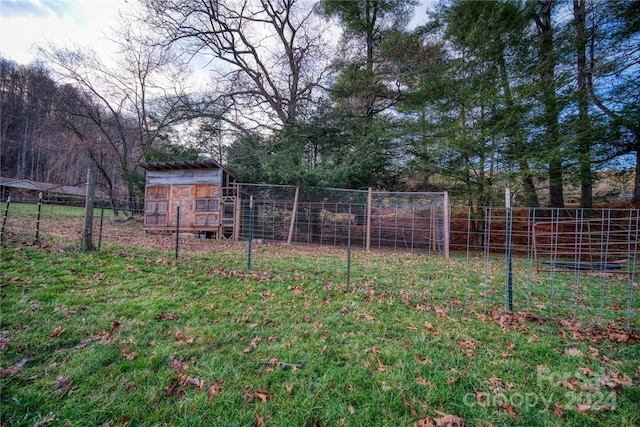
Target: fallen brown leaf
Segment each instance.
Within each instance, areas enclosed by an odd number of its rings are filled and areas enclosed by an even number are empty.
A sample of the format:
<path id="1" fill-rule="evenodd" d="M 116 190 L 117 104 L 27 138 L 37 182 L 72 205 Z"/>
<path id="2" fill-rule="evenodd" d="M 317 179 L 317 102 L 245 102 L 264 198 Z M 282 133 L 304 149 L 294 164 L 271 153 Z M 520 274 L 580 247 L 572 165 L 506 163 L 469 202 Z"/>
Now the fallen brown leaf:
<path id="1" fill-rule="evenodd" d="M 403 394 L 402 396 L 402 400 L 405 406 L 407 406 L 410 408 L 412 416 L 416 417 L 418 416 L 415 406 L 412 402 L 407 399 L 406 395 Z"/>
<path id="2" fill-rule="evenodd" d="M 269 396 L 269 392 L 268 391 L 264 391 L 256 390 L 255 392 L 255 396 L 257 397 L 260 402 L 265 403 L 267 402 Z"/>
<path id="3" fill-rule="evenodd" d="M 432 323 L 428 322 L 424 322 L 424 325 L 426 329 L 434 335 L 438 337 L 439 333 L 433 325 Z"/>
<path id="4" fill-rule="evenodd" d="M 182 358 L 176 359 L 170 358 L 171 362 L 171 366 L 174 373 L 178 375 L 185 371 L 187 369 L 188 365 Z"/>
<path id="5" fill-rule="evenodd" d="M 414 427 L 436 427 L 435 423 L 431 417 L 425 417 L 427 418 L 419 419 L 414 425 Z"/>
<path id="6" fill-rule="evenodd" d="M 130 348 L 128 347 L 123 347 L 120 351 L 121 354 L 125 360 L 135 360 L 136 356 L 137 358 L 137 353 L 133 352 L 130 353 Z"/>
<path id="7" fill-rule="evenodd" d="M 514 407 L 511 403 L 510 405 L 502 407 L 501 409 L 503 409 L 507 414 L 511 416 L 517 420 L 520 420 L 522 414 L 516 411 L 515 411 Z"/>
<path id="8" fill-rule="evenodd" d="M 587 404 L 578 404 L 576 409 L 580 412 L 583 413 L 587 413 L 591 409 L 591 405 Z"/>
<path id="9" fill-rule="evenodd" d="M 61 336 L 65 331 L 61 326 L 58 326 L 51 331 L 50 335 L 55 338 L 57 338 Z"/>
<path id="10" fill-rule="evenodd" d="M 573 357 L 579 357 L 583 356 L 583 352 L 580 350 L 576 348 L 567 348 L 569 349 L 565 349 L 565 355 Z"/>
<path id="11" fill-rule="evenodd" d="M 174 335 L 174 340 L 178 342 L 183 342 L 187 344 L 193 344 L 194 340 L 194 338 L 187 338 L 187 336 L 184 331 L 177 331 Z"/>
<path id="12" fill-rule="evenodd" d="M 579 367 L 580 372 L 585 376 L 593 376 L 594 374 L 594 373 L 590 368 L 586 367 Z"/>
<path id="13" fill-rule="evenodd" d="M 22 359 L 16 364 L 11 366 L 7 368 L 1 368 L 0 366 L 0 378 L 5 378 L 5 377 L 14 375 L 22 370 L 26 364 L 28 362 L 33 359 L 30 357 L 26 357 Z"/>
<path id="14" fill-rule="evenodd" d="M 421 364 L 430 364 L 432 363 L 432 359 L 421 355 L 416 355 L 415 354 L 414 359 Z"/>
<path id="15" fill-rule="evenodd" d="M 554 406 L 553 413 L 560 418 L 562 418 L 564 414 L 564 412 L 563 405 L 557 402 L 554 402 Z"/>
<path id="16" fill-rule="evenodd" d="M 248 388 L 244 388 L 242 391 L 243 396 L 245 397 L 248 404 L 249 404 L 253 403 L 254 399 L 254 396 L 250 388 L 246 387 Z"/>
<path id="17" fill-rule="evenodd" d="M 464 421 L 460 417 L 444 413 L 436 410 L 435 412 L 441 417 L 439 418 L 435 418 L 434 420 L 436 427 L 464 427 Z"/>
<path id="18" fill-rule="evenodd" d="M 70 387 L 70 383 L 68 381 L 70 377 L 68 376 L 64 377 L 60 377 L 57 382 L 54 386 L 54 388 L 60 388 L 65 390 L 69 388 Z"/>
<path id="19" fill-rule="evenodd" d="M 436 388 L 437 386 L 433 383 L 429 381 L 422 377 L 416 377 L 416 382 L 421 385 L 429 387 Z"/>
<path id="20" fill-rule="evenodd" d="M 224 381 L 215 381 L 210 385 L 208 394 L 210 398 L 215 398 L 221 391 L 222 385 L 224 385 Z"/>

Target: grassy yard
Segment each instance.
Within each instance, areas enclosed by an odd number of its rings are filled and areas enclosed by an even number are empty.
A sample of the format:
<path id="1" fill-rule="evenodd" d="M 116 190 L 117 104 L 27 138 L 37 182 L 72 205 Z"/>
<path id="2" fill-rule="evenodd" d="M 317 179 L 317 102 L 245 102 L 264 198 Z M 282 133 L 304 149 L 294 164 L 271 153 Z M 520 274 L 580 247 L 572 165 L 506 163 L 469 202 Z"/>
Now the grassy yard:
<path id="1" fill-rule="evenodd" d="M 60 217 L 84 217 L 86 209 L 82 206 L 69 206 L 47 203 L 43 203 L 40 207 L 42 216 L 45 217 L 51 216 Z M 14 216 L 20 216 L 37 215 L 38 209 L 38 203 L 24 203 L 10 202 L 8 213 L 10 219 Z M 0 202 L 0 214 L 4 215 L 7 210 L 7 202 Z M 100 208 L 94 208 L 94 217 L 98 218 L 102 214 L 103 210 Z M 104 217 L 113 216 L 113 210 L 109 209 L 104 209 Z"/>
<path id="2" fill-rule="evenodd" d="M 13 245 L 2 248 L 0 358 L 1 424 L 19 426 L 114 425 L 151 426 L 315 426 L 548 425 L 640 426 L 640 343 L 636 333 L 619 330 L 587 328 L 576 322 L 543 320 L 533 315 L 458 310 L 422 299 L 419 293 L 387 292 L 383 289 L 347 284 L 330 268 L 324 273 L 314 265 L 289 265 L 285 258 L 278 273 L 247 272 L 204 255 L 189 254 L 174 263 L 166 253 L 144 251 L 108 244 L 98 253 L 84 254 L 71 250 Z"/>

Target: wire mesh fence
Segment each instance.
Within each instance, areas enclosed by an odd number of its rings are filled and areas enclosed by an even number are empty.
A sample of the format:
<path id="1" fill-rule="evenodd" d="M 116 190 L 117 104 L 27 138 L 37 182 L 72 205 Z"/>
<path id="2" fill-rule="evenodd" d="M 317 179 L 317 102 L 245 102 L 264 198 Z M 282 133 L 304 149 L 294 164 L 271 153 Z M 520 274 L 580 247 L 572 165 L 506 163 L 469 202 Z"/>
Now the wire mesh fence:
<path id="1" fill-rule="evenodd" d="M 447 201 L 445 193 L 407 193 L 318 188 L 302 191 L 292 186 L 252 185 L 243 184 L 240 191 L 241 207 L 241 236 L 247 239 L 249 199 L 253 199 L 254 207 L 252 228 L 255 238 L 263 241 L 312 244 L 337 247 L 348 245 L 365 249 L 405 250 L 426 249 L 443 254 L 446 248 L 447 232 L 445 214 Z"/>
<path id="2" fill-rule="evenodd" d="M 294 190 L 281 188 L 292 199 L 288 202 L 254 192 L 254 209 L 243 198 L 240 218 L 241 228 L 238 239 L 205 239 L 205 234 L 145 234 L 140 216 L 114 216 L 112 211 L 99 206 L 94 213 L 94 244 L 119 256 L 147 257 L 151 261 L 200 262 L 215 270 L 266 277 L 274 283 L 289 287 L 301 283 L 353 292 L 362 292 L 372 298 L 387 295 L 419 308 L 445 307 L 450 310 L 519 311 L 539 316 L 579 321 L 588 324 L 640 329 L 639 241 L 640 209 L 537 209 L 493 207 L 482 208 L 452 207 L 447 214 L 431 213 L 436 209 L 443 209 L 439 202 L 395 203 L 389 195 L 371 205 L 369 218 L 356 218 L 369 208 L 359 200 L 299 200 L 298 212 L 293 212 Z M 30 244 L 77 249 L 82 235 L 84 208 L 64 205 L 44 203 L 1 203 L 0 208 L 3 214 L 2 239 L 4 244 Z M 373 238 L 367 251 L 364 223 L 371 221 L 370 234 L 378 227 L 380 239 Z M 450 224 L 449 257 L 442 251 L 444 227 L 443 220 Z"/>

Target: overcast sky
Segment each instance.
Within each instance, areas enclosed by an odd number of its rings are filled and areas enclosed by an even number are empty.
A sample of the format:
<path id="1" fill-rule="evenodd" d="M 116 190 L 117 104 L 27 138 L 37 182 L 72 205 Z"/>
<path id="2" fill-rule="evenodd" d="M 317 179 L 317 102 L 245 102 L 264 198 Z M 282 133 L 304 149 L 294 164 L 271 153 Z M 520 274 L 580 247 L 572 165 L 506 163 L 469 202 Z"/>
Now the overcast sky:
<path id="1" fill-rule="evenodd" d="M 125 10 L 131 5 L 125 0 L 0 0 L 0 54 L 21 64 L 28 64 L 37 58 L 36 44 L 45 47 L 50 44 L 60 47 L 72 48 L 76 46 L 90 47 L 98 52 L 103 59 L 110 54 L 111 47 L 105 36 L 118 26 L 118 9 Z M 432 3 L 433 0 L 422 0 L 423 5 L 416 10 L 415 22 L 424 21 L 426 10 L 424 3 Z"/>
<path id="2" fill-rule="evenodd" d="M 88 46 L 99 52 L 104 49 L 110 49 L 104 34 L 109 34 L 111 29 L 117 26 L 117 10 L 126 6 L 126 0 L 0 0 L 0 53 L 5 57 L 22 64 L 27 64 L 36 58 L 35 44 L 45 46 L 52 43 L 59 47 Z"/>

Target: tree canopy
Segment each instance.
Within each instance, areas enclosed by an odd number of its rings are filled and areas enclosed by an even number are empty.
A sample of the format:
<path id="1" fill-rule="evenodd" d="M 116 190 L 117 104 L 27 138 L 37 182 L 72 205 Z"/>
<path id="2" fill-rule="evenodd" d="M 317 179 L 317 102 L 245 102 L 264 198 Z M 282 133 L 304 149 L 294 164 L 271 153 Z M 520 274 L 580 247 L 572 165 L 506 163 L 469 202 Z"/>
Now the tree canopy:
<path id="1" fill-rule="evenodd" d="M 325 0 L 315 3 L 304 0 L 138 0 L 115 38 L 121 53 L 115 65 L 87 49 L 42 48 L 43 63 L 20 65 L 4 59 L 0 61 L 2 116 L 2 175 L 72 183 L 81 179 L 88 164 L 98 165 L 101 184 L 116 192 L 139 196 L 140 161 L 179 160 L 211 157 L 229 168 L 241 181 L 312 186 L 428 190 L 446 190 L 475 208 L 501 202 L 500 194 L 508 185 L 521 205 L 562 207 L 571 200 L 567 188 L 578 187 L 577 202 L 589 209 L 600 196 L 594 190 L 602 171 L 627 169 L 634 173 L 632 203 L 640 207 L 640 12 L 637 0 L 621 0 L 616 2 L 507 0 L 486 1 L 440 0 L 419 27 L 408 26 L 417 4 L 416 0 Z M 196 88 L 188 86 L 187 62 L 208 61 L 210 80 Z M 75 158 L 74 168 L 64 169 L 65 158 Z"/>

